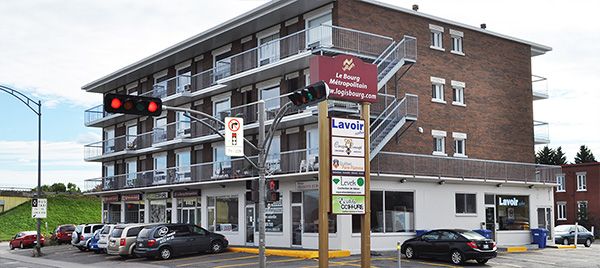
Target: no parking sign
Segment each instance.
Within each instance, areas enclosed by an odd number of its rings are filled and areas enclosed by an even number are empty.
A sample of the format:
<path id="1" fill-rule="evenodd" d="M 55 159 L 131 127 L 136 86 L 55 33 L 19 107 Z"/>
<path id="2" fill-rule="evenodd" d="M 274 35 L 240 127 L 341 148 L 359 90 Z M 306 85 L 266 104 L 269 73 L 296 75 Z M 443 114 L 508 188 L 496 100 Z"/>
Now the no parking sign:
<path id="1" fill-rule="evenodd" d="M 225 117 L 225 155 L 230 156 L 244 156 L 244 145 L 243 122 L 243 118 L 235 117 Z"/>

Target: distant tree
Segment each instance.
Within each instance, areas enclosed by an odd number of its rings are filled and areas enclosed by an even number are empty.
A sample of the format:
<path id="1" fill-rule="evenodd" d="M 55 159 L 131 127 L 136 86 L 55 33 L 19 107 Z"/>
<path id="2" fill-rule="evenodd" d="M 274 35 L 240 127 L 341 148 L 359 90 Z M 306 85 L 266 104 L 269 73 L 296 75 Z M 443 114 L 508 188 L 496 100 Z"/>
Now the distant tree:
<path id="1" fill-rule="evenodd" d="M 49 189 L 51 193 L 52 192 L 66 192 L 67 190 L 66 186 L 62 183 L 55 183 L 51 185 Z"/>
<path id="2" fill-rule="evenodd" d="M 538 164 L 542 164 L 553 165 L 553 161 L 555 156 L 555 152 L 547 146 L 544 146 L 541 150 L 536 153 L 536 163 Z"/>
<path id="3" fill-rule="evenodd" d="M 566 157 L 562 150 L 563 149 L 559 146 L 554 152 L 553 161 L 553 165 L 562 165 L 567 164 Z"/>
<path id="4" fill-rule="evenodd" d="M 576 164 L 583 163 L 596 162 L 596 160 L 592 152 L 588 148 L 587 146 L 581 144 L 580 149 L 575 158 L 575 162 Z"/>
<path id="5" fill-rule="evenodd" d="M 72 183 L 68 183 L 67 186 L 67 191 L 71 193 L 80 193 L 81 191 L 80 189 L 76 184 Z"/>

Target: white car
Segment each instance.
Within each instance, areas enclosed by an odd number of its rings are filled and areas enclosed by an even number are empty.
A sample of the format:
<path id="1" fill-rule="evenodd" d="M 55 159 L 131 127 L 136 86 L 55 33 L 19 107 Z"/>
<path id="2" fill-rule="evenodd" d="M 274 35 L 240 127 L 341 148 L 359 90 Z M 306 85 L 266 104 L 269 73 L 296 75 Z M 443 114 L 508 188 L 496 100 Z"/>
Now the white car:
<path id="1" fill-rule="evenodd" d="M 100 237 L 98 241 L 98 247 L 100 251 L 106 253 L 108 245 L 109 237 L 116 225 L 114 224 L 106 224 L 102 229 L 99 234 Z"/>

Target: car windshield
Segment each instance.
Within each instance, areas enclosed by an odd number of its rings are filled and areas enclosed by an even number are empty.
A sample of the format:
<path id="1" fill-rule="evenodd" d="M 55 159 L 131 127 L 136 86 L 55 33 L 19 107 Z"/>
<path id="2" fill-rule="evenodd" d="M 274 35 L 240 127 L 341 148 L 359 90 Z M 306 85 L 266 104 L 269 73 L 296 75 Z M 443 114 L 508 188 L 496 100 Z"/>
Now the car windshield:
<path id="1" fill-rule="evenodd" d="M 145 239 L 148 238 L 152 230 L 152 228 L 145 228 L 143 229 L 139 232 L 138 237 L 139 238 Z"/>
<path id="2" fill-rule="evenodd" d="M 115 228 L 112 232 L 110 236 L 114 238 L 117 238 L 121 237 L 122 231 L 123 233 L 124 228 Z"/>
<path id="3" fill-rule="evenodd" d="M 470 240 L 482 240 L 486 239 L 485 237 L 476 232 L 472 231 L 460 231 L 459 233 L 466 238 Z"/>
<path id="4" fill-rule="evenodd" d="M 64 226 L 63 228 L 62 226 L 63 232 L 71 232 L 75 230 L 76 230 L 75 226 Z"/>
<path id="5" fill-rule="evenodd" d="M 110 232 L 110 226 L 106 226 L 102 229 L 101 234 L 109 234 Z"/>
<path id="6" fill-rule="evenodd" d="M 560 225 L 555 227 L 555 232 L 569 232 L 569 229 L 573 226 L 569 225 Z"/>
<path id="7" fill-rule="evenodd" d="M 83 227 L 84 226 L 80 225 L 76 227 L 75 232 L 80 233 L 82 232 Z"/>

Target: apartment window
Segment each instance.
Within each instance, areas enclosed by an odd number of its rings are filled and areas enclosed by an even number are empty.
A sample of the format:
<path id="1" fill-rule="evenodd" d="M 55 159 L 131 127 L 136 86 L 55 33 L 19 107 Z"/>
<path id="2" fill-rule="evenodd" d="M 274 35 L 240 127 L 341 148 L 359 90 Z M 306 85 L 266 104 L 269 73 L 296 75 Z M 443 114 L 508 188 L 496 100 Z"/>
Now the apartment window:
<path id="1" fill-rule="evenodd" d="M 160 154 L 162 155 L 158 155 L 154 156 L 154 173 L 153 184 L 163 184 L 167 182 L 167 155 L 165 154 Z"/>
<path id="2" fill-rule="evenodd" d="M 213 112 L 213 116 L 221 120 L 222 122 L 225 118 L 225 117 L 229 116 L 230 108 L 230 101 L 229 97 L 224 99 L 214 101 Z"/>
<path id="3" fill-rule="evenodd" d="M 452 42 L 452 46 L 451 53 L 462 55 L 464 55 L 463 48 L 463 32 L 458 31 L 450 29 L 450 33 Z"/>
<path id="4" fill-rule="evenodd" d="M 588 206 L 588 201 L 578 201 L 577 204 L 578 209 L 577 212 L 577 219 L 580 220 L 587 220 L 588 218 L 587 208 Z"/>
<path id="5" fill-rule="evenodd" d="M 265 108 L 268 113 L 270 112 L 274 114 L 280 106 L 280 89 L 279 85 L 274 87 L 267 88 L 265 89 L 261 89 L 260 92 L 261 96 L 260 99 L 265 101 Z"/>
<path id="6" fill-rule="evenodd" d="M 331 12 L 327 12 L 327 13 L 320 15 L 307 19 L 306 25 L 307 33 L 307 43 L 308 47 L 317 47 L 321 46 L 328 47 L 332 46 L 332 16 Z"/>
<path id="7" fill-rule="evenodd" d="M 135 124 L 127 126 L 126 136 L 127 134 L 127 149 L 136 149 L 137 128 L 137 126 L 138 125 Z"/>
<path id="8" fill-rule="evenodd" d="M 134 158 L 133 160 L 130 160 L 126 161 L 126 166 L 125 164 L 126 170 L 126 183 L 128 187 L 132 187 L 136 184 L 135 183 L 137 172 L 137 162 Z"/>
<path id="9" fill-rule="evenodd" d="M 104 153 L 111 153 L 115 151 L 115 132 L 114 128 L 109 128 L 104 131 L 105 136 L 104 145 Z"/>
<path id="10" fill-rule="evenodd" d="M 190 67 L 178 70 L 177 71 L 176 88 L 176 92 L 179 93 L 187 91 L 188 92 L 190 91 L 191 79 L 191 70 Z"/>
<path id="11" fill-rule="evenodd" d="M 453 132 L 452 137 L 453 135 L 454 143 L 454 155 L 452 156 L 459 157 L 466 157 L 466 143 L 467 135 L 468 134 L 464 133 Z"/>
<path id="12" fill-rule="evenodd" d="M 176 176 L 176 180 L 179 182 L 184 181 L 190 181 L 191 179 L 191 158 L 190 151 L 181 151 L 176 153 L 176 164 L 177 168 L 175 176 Z"/>
<path id="13" fill-rule="evenodd" d="M 281 148 L 281 142 L 280 135 L 274 135 L 269 149 L 269 152 L 266 158 L 266 167 L 267 171 L 272 173 L 275 172 L 281 171 L 281 156 L 280 152 Z"/>
<path id="14" fill-rule="evenodd" d="M 223 78 L 227 77 L 231 75 L 232 65 L 231 57 L 229 57 L 229 53 L 231 50 L 231 44 L 216 49 L 212 52 L 213 56 L 213 65 L 214 81 L 217 81 Z"/>
<path id="15" fill-rule="evenodd" d="M 209 230 L 213 231 L 228 232 L 237 232 L 239 223 L 238 198 L 237 196 L 222 196 L 218 197 L 208 197 L 208 222 Z"/>
<path id="16" fill-rule="evenodd" d="M 566 202 L 557 202 L 557 220 L 566 220 Z"/>
<path id="17" fill-rule="evenodd" d="M 185 137 L 190 136 L 191 131 L 190 127 L 191 123 L 191 119 L 185 116 L 185 112 L 176 112 L 176 119 L 177 125 L 176 130 L 177 128 L 177 134 L 176 132 L 177 137 Z"/>
<path id="18" fill-rule="evenodd" d="M 463 82 L 455 81 L 451 81 L 451 83 L 453 91 L 453 100 L 452 104 L 454 105 L 461 106 L 465 106 L 464 91 L 465 87 L 465 83 Z"/>
<path id="19" fill-rule="evenodd" d="M 587 190 L 586 181 L 586 173 L 577 173 L 577 191 L 585 191 Z"/>
<path id="20" fill-rule="evenodd" d="M 162 98 L 166 97 L 167 93 L 167 87 L 168 83 L 167 79 L 166 72 L 162 75 L 155 77 L 154 82 L 152 94 L 152 97 Z"/>
<path id="21" fill-rule="evenodd" d="M 565 176 L 563 175 L 559 175 L 556 177 L 557 181 L 557 185 L 556 192 L 564 192 L 566 191 L 565 184 Z"/>
<path id="22" fill-rule="evenodd" d="M 378 233 L 409 232 L 414 232 L 414 193 L 412 192 L 384 191 L 371 191 L 371 232 Z M 353 215 L 352 220 L 352 225 L 353 233 L 360 233 L 360 215 Z"/>
<path id="23" fill-rule="evenodd" d="M 455 208 L 456 214 L 476 214 L 476 194 L 470 194 L 458 193 L 456 194 L 455 195 Z"/>
<path id="24" fill-rule="evenodd" d="M 226 155 L 225 156 L 225 152 L 224 143 L 218 143 L 213 145 L 213 161 L 214 159 L 213 168 L 213 174 L 215 177 L 219 177 L 223 176 L 228 177 L 231 175 L 231 157 Z"/>
<path id="25" fill-rule="evenodd" d="M 279 60 L 280 52 L 279 33 L 275 33 L 258 39 L 259 41 L 259 49 L 258 51 L 259 55 L 258 62 L 260 66 L 275 62 Z"/>
<path id="26" fill-rule="evenodd" d="M 442 103 L 446 103 L 444 100 L 444 89 L 445 79 L 435 77 L 431 77 L 430 79 L 432 86 L 432 101 L 435 102 Z"/>
<path id="27" fill-rule="evenodd" d="M 167 119 L 164 115 L 163 117 L 156 118 L 154 122 L 153 137 L 153 142 L 155 143 L 162 142 L 167 140 Z"/>
<path id="28" fill-rule="evenodd" d="M 446 131 L 432 130 L 433 142 L 433 154 L 436 155 L 441 155 L 446 156 L 445 151 L 445 143 Z"/>
<path id="29" fill-rule="evenodd" d="M 444 51 L 443 44 L 443 36 L 444 28 L 440 26 L 430 24 L 429 26 L 431 33 L 431 44 L 430 48 Z"/>

